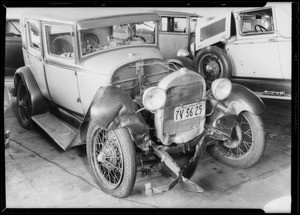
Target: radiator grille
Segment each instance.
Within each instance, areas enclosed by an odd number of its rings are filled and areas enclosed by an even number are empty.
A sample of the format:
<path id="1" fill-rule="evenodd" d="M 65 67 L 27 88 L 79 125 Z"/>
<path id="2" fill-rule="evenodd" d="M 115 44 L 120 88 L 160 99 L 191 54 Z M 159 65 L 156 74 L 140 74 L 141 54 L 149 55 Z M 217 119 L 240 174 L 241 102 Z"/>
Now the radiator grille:
<path id="1" fill-rule="evenodd" d="M 203 91 L 203 86 L 201 82 L 196 82 L 190 85 L 172 87 L 167 90 L 167 99 L 166 104 L 164 110 L 164 119 L 163 126 L 164 134 L 171 135 L 178 134 L 179 132 L 183 132 L 191 130 L 191 126 L 194 125 L 200 126 L 200 122 L 201 118 L 199 117 L 186 120 L 178 122 L 174 122 L 174 111 L 176 107 L 197 102 L 202 99 Z"/>

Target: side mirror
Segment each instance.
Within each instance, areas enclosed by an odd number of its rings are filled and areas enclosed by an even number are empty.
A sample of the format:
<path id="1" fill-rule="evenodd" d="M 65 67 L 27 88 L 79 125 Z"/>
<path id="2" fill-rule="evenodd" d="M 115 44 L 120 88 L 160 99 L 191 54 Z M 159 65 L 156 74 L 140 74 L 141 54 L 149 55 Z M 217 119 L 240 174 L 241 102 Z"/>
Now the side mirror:
<path id="1" fill-rule="evenodd" d="M 177 53 L 177 56 L 180 57 L 186 57 L 190 55 L 189 51 L 185 49 L 181 48 L 180 48 Z"/>

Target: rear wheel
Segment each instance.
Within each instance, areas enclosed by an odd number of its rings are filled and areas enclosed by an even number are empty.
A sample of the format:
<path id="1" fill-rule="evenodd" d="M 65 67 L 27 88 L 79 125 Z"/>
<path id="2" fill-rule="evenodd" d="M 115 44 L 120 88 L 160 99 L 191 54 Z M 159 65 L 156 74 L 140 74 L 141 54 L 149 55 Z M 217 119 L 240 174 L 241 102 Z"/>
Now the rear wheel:
<path id="1" fill-rule="evenodd" d="M 214 158 L 226 164 L 236 167 L 243 168 L 247 168 L 253 165 L 258 162 L 262 155 L 265 149 L 265 139 L 263 123 L 259 116 L 246 111 L 239 114 L 236 121 L 237 122 L 232 132 L 232 142 L 220 142 L 216 143 L 208 148 L 208 150 Z"/>
<path id="2" fill-rule="evenodd" d="M 119 198 L 127 197 L 132 192 L 136 177 L 136 163 L 135 148 L 127 129 L 122 128 L 111 131 L 107 131 L 100 128 L 96 122 L 91 122 L 87 134 L 87 154 L 88 160 L 93 177 L 99 187 L 106 193 Z"/>
<path id="3" fill-rule="evenodd" d="M 33 123 L 31 118 L 32 114 L 32 110 L 30 94 L 23 80 L 21 79 L 18 84 L 17 89 L 17 103 L 18 117 L 18 121 L 22 127 L 28 129 L 32 128 Z"/>

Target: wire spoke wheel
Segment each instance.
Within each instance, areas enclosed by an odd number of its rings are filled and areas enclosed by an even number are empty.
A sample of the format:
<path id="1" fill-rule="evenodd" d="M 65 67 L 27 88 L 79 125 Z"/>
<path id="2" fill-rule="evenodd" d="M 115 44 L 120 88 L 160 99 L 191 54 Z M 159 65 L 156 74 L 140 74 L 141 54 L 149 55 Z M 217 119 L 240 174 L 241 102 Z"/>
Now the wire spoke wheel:
<path id="1" fill-rule="evenodd" d="M 137 169 L 136 164 L 136 158 L 135 147 L 128 131 L 126 128 L 119 128 L 115 130 L 107 131 L 100 127 L 97 120 L 92 120 L 89 125 L 86 137 L 86 144 L 87 154 L 90 170 L 95 181 L 100 188 L 106 193 L 119 198 L 127 197 L 132 191 L 136 178 L 136 173 Z"/>
<path id="2" fill-rule="evenodd" d="M 110 189 L 114 189 L 119 186 L 119 185 L 122 180 L 124 168 L 123 155 L 120 146 L 120 144 L 114 133 L 110 133 L 104 130 L 99 129 L 95 135 L 93 141 L 93 161 L 95 166 L 97 177 Z"/>
<path id="3" fill-rule="evenodd" d="M 258 115 L 245 111 L 238 115 L 235 126 L 233 127 L 231 137 L 231 141 L 221 141 L 217 142 L 213 145 L 208 148 L 208 152 L 216 159 L 226 164 L 236 167 L 243 168 L 247 168 L 253 165 L 258 162 L 262 155 L 265 149 L 265 135 L 263 123 L 261 119 Z"/>
<path id="4" fill-rule="evenodd" d="M 219 78 L 226 78 L 230 79 L 231 77 L 232 66 L 231 65 L 230 59 L 225 50 L 220 48 L 221 47 L 213 46 L 209 46 L 198 51 L 195 57 L 194 64 L 194 68 L 196 68 L 201 75 L 203 75 L 209 87 L 213 81 Z"/>
<path id="5" fill-rule="evenodd" d="M 212 54 L 208 54 L 204 55 L 199 65 L 198 71 L 203 71 L 205 76 L 207 80 L 212 81 L 221 77 L 222 71 L 222 65 L 218 57 Z"/>

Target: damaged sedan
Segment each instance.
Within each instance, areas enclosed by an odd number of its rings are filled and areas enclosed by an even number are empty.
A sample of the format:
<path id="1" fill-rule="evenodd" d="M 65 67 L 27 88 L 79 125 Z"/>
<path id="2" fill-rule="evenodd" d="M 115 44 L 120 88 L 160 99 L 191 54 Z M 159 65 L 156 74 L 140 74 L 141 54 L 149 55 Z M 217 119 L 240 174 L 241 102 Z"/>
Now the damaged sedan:
<path id="1" fill-rule="evenodd" d="M 18 69 L 14 77 L 15 92 L 17 99 L 19 123 L 25 128 L 30 129 L 35 122 L 64 150 L 85 144 L 90 171 L 96 183 L 105 193 L 121 198 L 130 195 L 135 183 L 138 165 L 136 160 L 146 160 L 153 157 L 171 171 L 174 176 L 173 183 L 157 187 L 146 186 L 146 195 L 168 191 L 178 183 L 187 191 L 202 193 L 203 189 L 188 179 L 193 175 L 200 157 L 206 149 L 217 159 L 229 165 L 244 168 L 254 165 L 261 157 L 265 149 L 264 127 L 259 114 L 265 110 L 264 102 L 251 91 L 242 85 L 232 84 L 229 79 L 223 78 L 215 80 L 208 91 L 203 77 L 199 73 L 179 66 L 171 60 L 164 60 L 158 48 L 158 31 L 159 15 L 153 12 L 141 11 L 135 12 L 125 9 L 90 9 L 84 14 L 80 8 L 49 8 L 24 12 L 21 18 L 22 43 L 25 66 Z M 175 154 L 188 157 L 188 161 L 182 167 L 172 158 Z"/>

